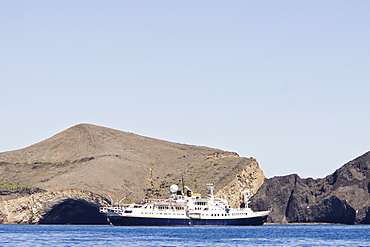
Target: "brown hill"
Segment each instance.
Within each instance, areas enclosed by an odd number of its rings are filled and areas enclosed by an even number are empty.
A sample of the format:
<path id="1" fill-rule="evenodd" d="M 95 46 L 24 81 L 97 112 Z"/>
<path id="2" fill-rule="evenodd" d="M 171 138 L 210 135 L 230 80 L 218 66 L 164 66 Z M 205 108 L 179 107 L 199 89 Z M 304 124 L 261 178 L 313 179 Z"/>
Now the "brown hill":
<path id="1" fill-rule="evenodd" d="M 147 197 L 161 197 L 166 194 L 169 186 L 173 183 L 181 184 L 181 178 L 184 177 L 185 183 L 196 191 L 200 191 L 204 189 L 206 183 L 214 182 L 221 194 L 232 193 L 232 204 L 238 204 L 242 200 L 240 192 L 247 188 L 252 188 L 256 192 L 263 182 L 264 176 L 255 159 L 239 157 L 236 153 L 211 148 L 174 143 L 145 137 L 130 133 L 88 124 L 81 124 L 70 128 L 46 140 L 23 149 L 0 153 L 0 180 L 9 182 L 26 184 L 46 190 L 73 189 L 88 190 L 104 196 L 112 196 L 113 200 L 117 201 L 130 192 L 134 192 L 127 200 L 134 201 Z"/>

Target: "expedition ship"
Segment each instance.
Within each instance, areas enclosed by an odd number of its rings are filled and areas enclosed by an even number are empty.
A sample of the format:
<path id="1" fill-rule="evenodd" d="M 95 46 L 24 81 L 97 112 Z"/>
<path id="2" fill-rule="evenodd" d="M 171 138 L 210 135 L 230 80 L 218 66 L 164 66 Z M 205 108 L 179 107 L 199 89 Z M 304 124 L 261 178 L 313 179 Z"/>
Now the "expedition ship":
<path id="1" fill-rule="evenodd" d="M 116 226 L 179 226 L 208 225 L 212 226 L 221 225 L 231 225 L 235 226 L 254 225 L 262 225 L 266 221 L 270 211 L 265 211 L 255 212 L 248 207 L 250 191 L 248 190 L 244 191 L 244 208 L 232 208 L 225 199 L 215 198 L 213 194 L 214 186 L 208 184 L 209 196 L 204 198 L 198 194 L 194 194 L 188 187 L 184 186 L 188 191 L 184 194 L 180 191 L 177 185 L 171 185 L 170 190 L 172 194 L 168 199 L 147 199 L 139 203 L 125 204 L 118 204 L 100 208 L 100 212 L 105 214 L 111 223 Z"/>

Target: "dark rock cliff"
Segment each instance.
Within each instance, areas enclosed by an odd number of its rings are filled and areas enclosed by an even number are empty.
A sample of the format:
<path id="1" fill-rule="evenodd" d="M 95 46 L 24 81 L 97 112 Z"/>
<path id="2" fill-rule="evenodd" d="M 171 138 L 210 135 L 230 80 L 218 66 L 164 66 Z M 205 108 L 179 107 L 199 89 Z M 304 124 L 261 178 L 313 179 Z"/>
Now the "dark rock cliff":
<path id="1" fill-rule="evenodd" d="M 276 223 L 310 223 L 314 222 L 329 223 L 358 224 L 370 224 L 370 151 L 343 166 L 330 175 L 322 179 L 311 179 L 313 178 L 301 179 L 297 174 L 267 179 L 257 193 L 252 197 L 250 206 L 255 210 L 270 210 L 271 212 L 268 221 Z"/>

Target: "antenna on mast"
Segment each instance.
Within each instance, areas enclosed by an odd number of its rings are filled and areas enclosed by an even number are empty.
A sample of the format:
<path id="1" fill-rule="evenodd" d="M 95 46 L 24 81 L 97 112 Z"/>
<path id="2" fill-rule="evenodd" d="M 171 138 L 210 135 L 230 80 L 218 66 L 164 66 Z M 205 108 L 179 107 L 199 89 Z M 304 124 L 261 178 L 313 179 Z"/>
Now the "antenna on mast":
<path id="1" fill-rule="evenodd" d="M 114 201 L 113 201 L 111 196 L 109 194 L 108 196 L 110 200 L 110 204 L 111 206 L 114 205 Z"/>
<path id="2" fill-rule="evenodd" d="M 133 193 L 132 190 L 131 192 L 119 201 L 118 204 L 119 204 L 124 200 L 130 195 Z"/>
<path id="3" fill-rule="evenodd" d="M 214 201 L 214 189 L 215 187 L 213 183 L 209 183 L 211 184 L 206 184 L 208 191 L 209 189 L 209 193 L 212 201 L 213 199 Z"/>
<path id="4" fill-rule="evenodd" d="M 184 195 L 185 188 L 184 181 L 184 177 L 182 174 L 182 187 L 183 189 L 182 190 Z"/>

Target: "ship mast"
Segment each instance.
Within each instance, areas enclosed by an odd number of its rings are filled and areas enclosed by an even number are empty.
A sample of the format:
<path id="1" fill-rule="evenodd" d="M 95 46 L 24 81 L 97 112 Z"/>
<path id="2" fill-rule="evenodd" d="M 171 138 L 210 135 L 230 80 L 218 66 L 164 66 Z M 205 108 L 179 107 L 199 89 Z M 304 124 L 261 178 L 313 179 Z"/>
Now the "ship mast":
<path id="1" fill-rule="evenodd" d="M 248 206 L 250 202 L 249 203 L 249 198 L 251 195 L 251 189 L 247 189 L 242 192 L 244 196 L 244 204 L 245 208 L 248 208 Z"/>
<path id="2" fill-rule="evenodd" d="M 205 184 L 207 185 L 207 189 L 211 192 L 209 192 L 210 194 L 210 198 L 213 203 L 214 201 L 214 185 L 212 184 Z"/>

